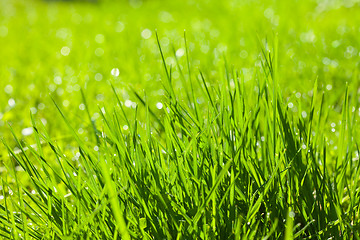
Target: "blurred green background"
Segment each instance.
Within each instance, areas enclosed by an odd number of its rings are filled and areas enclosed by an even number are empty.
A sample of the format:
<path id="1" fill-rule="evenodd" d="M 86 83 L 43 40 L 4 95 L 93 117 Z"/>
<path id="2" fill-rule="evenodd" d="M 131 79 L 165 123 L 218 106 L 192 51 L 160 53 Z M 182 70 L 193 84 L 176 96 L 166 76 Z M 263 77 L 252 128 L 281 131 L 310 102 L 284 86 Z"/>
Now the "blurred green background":
<path id="1" fill-rule="evenodd" d="M 11 139 L 7 123 L 11 123 L 17 135 L 27 138 L 31 135 L 30 111 L 45 123 L 52 137 L 62 137 L 64 127 L 49 95 L 60 105 L 80 134 L 86 134 L 89 125 L 84 123 L 85 111 L 80 91 L 82 87 L 87 99 L 93 121 L 99 118 L 98 107 L 109 106 L 115 101 L 109 82 L 113 83 L 120 98 L 130 110 L 135 106 L 136 99 L 131 93 L 130 86 L 140 93 L 146 92 L 152 107 L 156 110 L 156 104 L 162 100 L 161 79 L 164 75 L 155 35 L 157 29 L 167 64 L 175 66 L 175 55 L 179 60 L 180 67 L 186 67 L 184 36 L 185 29 L 190 53 L 190 59 L 194 72 L 201 68 L 209 80 L 215 82 L 223 72 L 224 58 L 228 65 L 242 71 L 247 82 L 256 79 L 256 66 L 260 64 L 259 57 L 260 50 L 258 39 L 263 42 L 270 41 L 278 33 L 279 45 L 279 83 L 288 99 L 300 99 L 307 103 L 314 82 L 317 77 L 322 91 L 332 91 L 334 106 L 342 97 L 346 81 L 359 88 L 359 75 L 355 73 L 359 69 L 360 1 L 321 0 L 291 1 L 285 0 L 271 1 L 249 0 L 245 1 L 235 0 L 222 1 L 202 0 L 167 1 L 156 0 L 106 1 L 56 1 L 2 0 L 0 4 L 0 136 Z M 173 77 L 178 80 L 180 74 L 174 67 Z M 178 90 L 182 84 L 175 82 Z"/>

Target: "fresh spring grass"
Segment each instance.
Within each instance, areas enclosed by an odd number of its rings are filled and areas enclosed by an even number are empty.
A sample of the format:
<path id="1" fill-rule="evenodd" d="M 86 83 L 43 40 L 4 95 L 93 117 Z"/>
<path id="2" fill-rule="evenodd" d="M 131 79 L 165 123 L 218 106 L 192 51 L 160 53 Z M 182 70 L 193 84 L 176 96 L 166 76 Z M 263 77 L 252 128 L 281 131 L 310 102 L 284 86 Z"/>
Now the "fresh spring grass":
<path id="1" fill-rule="evenodd" d="M 327 238 L 358 239 L 359 220 L 359 166 L 356 123 L 359 116 L 352 106 L 358 109 L 357 91 L 347 85 L 344 91 L 336 154 L 331 154 L 325 126 L 330 110 L 327 106 L 329 96 L 320 89 L 315 80 L 309 107 L 295 113 L 290 110 L 278 85 L 277 36 L 272 44 L 261 45 L 261 66 L 257 68 L 252 80 L 245 84 L 242 72 L 226 64 L 220 69 L 224 72 L 218 82 L 210 84 L 205 73 L 196 71 L 187 60 L 187 69 L 180 69 L 185 98 L 179 97 L 173 86 L 172 72 L 177 67 L 166 65 L 159 40 L 157 41 L 163 62 L 163 84 L 165 95 L 161 114 L 157 114 L 148 104 L 147 94 L 134 90 L 134 94 L 142 104 L 137 106 L 131 115 L 125 113 L 123 101 L 117 95 L 113 86 L 113 93 L 117 99 L 116 104 L 98 109 L 102 121 L 93 122 L 89 111 L 87 122 L 92 128 L 91 141 L 85 141 L 73 128 L 72 123 L 54 99 L 54 105 L 58 110 L 58 116 L 70 130 L 78 150 L 75 155 L 68 155 L 48 133 L 42 122 L 32 116 L 32 122 L 36 144 L 32 146 L 13 135 L 20 151 L 15 153 L 5 140 L 11 162 L 7 166 L 9 177 L 2 177 L 2 194 L 5 200 L 0 209 L 0 235 L 7 239 L 235 239 L 323 239 Z M 86 95 L 82 94 L 88 112 Z M 205 102 L 200 108 L 199 99 Z M 122 129 L 124 124 L 128 126 L 127 130 Z M 15 171 L 19 167 L 25 171 Z"/>
<path id="2" fill-rule="evenodd" d="M 308 0 L 296 1 L 280 0 L 222 1 L 204 0 L 164 1 L 160 0 L 98 1 L 79 1 L 1 0 L 0 5 L 0 104 L 0 136 L 3 143 L 0 147 L 0 239 L 301 239 L 358 239 L 359 225 L 359 123 L 359 35 L 360 7 L 358 0 Z"/>

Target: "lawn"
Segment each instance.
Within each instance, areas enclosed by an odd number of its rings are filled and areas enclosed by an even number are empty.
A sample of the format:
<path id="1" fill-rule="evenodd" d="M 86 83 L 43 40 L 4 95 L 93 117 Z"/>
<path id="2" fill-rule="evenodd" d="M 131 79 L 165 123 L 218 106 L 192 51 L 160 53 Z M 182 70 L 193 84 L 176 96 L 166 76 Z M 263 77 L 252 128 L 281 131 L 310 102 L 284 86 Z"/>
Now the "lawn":
<path id="1" fill-rule="evenodd" d="M 360 239 L 360 164 L 359 157 L 360 77 L 359 73 L 360 49 L 360 0 L 309 0 L 299 1 L 239 0 L 217 1 L 207 0 L 51 1 L 29 0 L 1 0 L 0 5 L 0 121 L 0 238 L 5 239 Z"/>

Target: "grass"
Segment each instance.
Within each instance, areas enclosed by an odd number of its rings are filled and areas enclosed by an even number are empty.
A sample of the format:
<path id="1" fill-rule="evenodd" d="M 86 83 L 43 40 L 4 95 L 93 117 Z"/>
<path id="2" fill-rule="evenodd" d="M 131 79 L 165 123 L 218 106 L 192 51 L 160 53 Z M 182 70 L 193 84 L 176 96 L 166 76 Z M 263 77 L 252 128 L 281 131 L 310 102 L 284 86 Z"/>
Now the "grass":
<path id="1" fill-rule="evenodd" d="M 21 22 L 26 21 L 39 32 L 29 32 L 28 38 L 37 40 L 35 44 L 24 41 L 23 46 L 41 46 L 43 29 L 53 30 L 48 37 L 66 36 L 40 48 L 32 48 L 22 57 L 12 48 L 5 49 L 3 55 L 10 59 L 2 65 L 2 77 L 9 80 L 4 85 L 6 104 L 1 111 L 3 147 L 1 151 L 0 236 L 5 239 L 330 239 L 357 239 L 360 226 L 359 210 L 359 156 L 358 141 L 359 95 L 358 54 L 356 48 L 358 30 L 347 14 L 359 12 L 357 3 L 345 5 L 335 1 L 324 4 L 307 1 L 291 13 L 304 21 L 291 18 L 285 1 L 262 3 L 258 10 L 253 3 L 232 1 L 207 5 L 203 2 L 169 3 L 158 9 L 159 1 L 145 1 L 142 6 L 103 2 L 98 5 L 82 3 L 67 4 L 35 2 L 35 8 L 29 8 L 26 2 L 16 1 L 17 5 L 5 1 L 4 6 L 25 13 L 27 17 L 16 22 L 7 14 L 8 33 L 1 40 L 20 40 L 22 32 L 12 34 L 12 29 L 22 29 Z M 248 26 L 234 21 L 234 28 L 254 35 L 242 37 L 247 45 L 232 43 L 238 33 L 224 28 L 226 21 L 219 15 L 220 9 L 228 14 L 228 20 L 236 20 L 238 10 L 245 14 L 243 19 L 252 19 Z M 122 28 L 116 16 L 117 6 L 131 13 L 119 15 L 127 30 L 112 34 L 113 27 Z M 161 21 L 150 17 L 148 27 L 143 27 L 145 13 L 154 10 Z M 48 12 L 48 22 L 36 20 L 40 9 Z M 32 82 L 33 90 L 24 91 L 22 78 Z M 267 40 L 262 32 L 254 33 L 251 29 L 270 29 Z M 200 11 L 198 17 L 192 17 L 194 3 Z M 91 26 L 88 33 L 76 21 Z M 180 31 L 175 24 L 195 31 Z M 90 50 L 82 54 L 84 40 Z M 190 16 L 184 20 L 178 20 L 186 12 Z M 209 12 L 214 14 L 211 20 L 204 18 Z M 47 55 L 49 60 L 43 64 L 41 57 Z M 334 35 L 331 23 L 338 26 Z M 59 19 L 58 12 L 69 17 Z M 294 33 L 294 26 L 298 27 L 300 34 Z M 95 36 L 95 42 L 86 39 Z M 341 41 L 332 38 L 341 36 Z"/>

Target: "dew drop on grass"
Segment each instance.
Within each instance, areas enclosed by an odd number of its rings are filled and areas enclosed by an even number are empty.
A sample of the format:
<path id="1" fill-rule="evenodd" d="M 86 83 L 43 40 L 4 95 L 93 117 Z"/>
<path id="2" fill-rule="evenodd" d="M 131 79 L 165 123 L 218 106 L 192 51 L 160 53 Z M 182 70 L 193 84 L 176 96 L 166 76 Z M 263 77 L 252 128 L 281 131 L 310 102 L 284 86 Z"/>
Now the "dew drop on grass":
<path id="1" fill-rule="evenodd" d="M 294 107 L 294 105 L 291 101 L 290 103 L 289 101 L 288 106 L 290 109 Z"/>
<path id="2" fill-rule="evenodd" d="M 70 37 L 71 37 L 71 31 L 69 29 L 65 28 L 61 28 L 57 30 L 56 33 L 56 37 L 64 40 Z"/>
<path id="3" fill-rule="evenodd" d="M 78 131 L 79 134 L 83 134 L 84 132 L 83 128 L 79 128 Z"/>
<path id="4" fill-rule="evenodd" d="M 61 54 L 64 56 L 68 56 L 70 53 L 70 48 L 66 46 L 65 46 L 61 48 Z"/>
<path id="5" fill-rule="evenodd" d="M 202 45 L 201 45 L 200 49 L 202 53 L 206 53 L 205 54 L 209 52 L 210 48 L 209 45 L 204 44 Z"/>
<path id="6" fill-rule="evenodd" d="M 32 114 L 36 114 L 37 113 L 37 109 L 35 107 L 31 107 L 30 110 Z"/>
<path id="7" fill-rule="evenodd" d="M 179 72 L 178 71 L 174 71 L 172 75 L 174 79 L 178 79 L 180 76 Z"/>
<path id="8" fill-rule="evenodd" d="M 96 73 L 95 76 L 95 80 L 97 81 L 101 81 L 103 79 L 103 75 L 100 73 Z"/>
<path id="9" fill-rule="evenodd" d="M 126 125 L 124 125 L 123 128 L 123 130 L 128 130 L 128 126 Z"/>
<path id="10" fill-rule="evenodd" d="M 128 99 L 129 100 L 126 100 L 124 104 L 125 104 L 125 106 L 129 108 L 130 106 L 131 108 L 132 102 L 132 101 Z"/>
<path id="11" fill-rule="evenodd" d="M 62 80 L 60 76 L 55 76 L 54 79 L 54 83 L 58 85 L 62 84 Z"/>
<path id="12" fill-rule="evenodd" d="M 325 57 L 322 59 L 322 63 L 325 65 L 329 65 L 331 63 L 331 59 L 330 59 L 326 57 Z"/>
<path id="13" fill-rule="evenodd" d="M 231 79 L 230 81 L 230 85 L 231 89 L 234 89 L 235 88 L 235 84 L 234 79 Z"/>
<path id="14" fill-rule="evenodd" d="M 331 45 L 332 45 L 333 48 L 336 48 L 340 46 L 341 45 L 341 41 L 340 40 L 337 40 L 333 41 Z"/>
<path id="15" fill-rule="evenodd" d="M 64 107 L 68 107 L 70 105 L 70 101 L 68 100 L 64 100 L 62 104 L 63 104 Z"/>
<path id="16" fill-rule="evenodd" d="M 41 121 L 43 125 L 47 125 L 47 120 L 45 118 L 41 118 Z"/>
<path id="17" fill-rule="evenodd" d="M 196 101 L 198 104 L 202 104 L 203 102 L 203 100 L 199 98 L 197 98 Z"/>
<path id="18" fill-rule="evenodd" d="M 242 50 L 240 53 L 240 57 L 244 59 L 248 57 L 248 54 L 246 50 Z"/>
<path id="19" fill-rule="evenodd" d="M 171 14 L 171 13 L 165 11 L 161 11 L 159 14 L 159 18 L 161 22 L 168 23 L 174 20 L 172 15 Z"/>
<path id="20" fill-rule="evenodd" d="M 96 112 L 95 112 L 92 117 L 91 120 L 93 121 L 99 118 L 100 116 L 100 114 Z"/>
<path id="21" fill-rule="evenodd" d="M 99 101 L 104 101 L 104 95 L 103 94 L 99 94 L 97 95 L 96 96 L 96 100 Z"/>
<path id="22" fill-rule="evenodd" d="M 94 146 L 94 150 L 97 151 L 99 151 L 99 147 L 98 146 Z"/>
<path id="23" fill-rule="evenodd" d="M 327 86 L 326 84 L 326 88 L 328 91 L 332 90 L 332 86 L 333 85 L 329 84 Z"/>
<path id="24" fill-rule="evenodd" d="M 8 105 L 11 107 L 14 107 L 16 103 L 14 99 L 12 98 L 11 97 L 8 101 Z"/>
<path id="25" fill-rule="evenodd" d="M 69 94 L 70 93 L 73 91 L 73 87 L 71 85 L 67 85 L 66 90 Z M 58 94 L 59 96 L 59 93 L 57 90 Z"/>
<path id="26" fill-rule="evenodd" d="M 10 94 L 13 92 L 13 88 L 12 85 L 8 84 L 10 85 L 6 85 L 4 89 L 5 93 Z"/>
<path id="27" fill-rule="evenodd" d="M 267 8 L 264 12 L 264 16 L 269 19 L 273 18 L 274 14 L 274 10 L 271 8 Z"/>
<path id="28" fill-rule="evenodd" d="M 302 111 L 302 112 L 301 114 L 304 119 L 305 117 L 306 119 L 307 115 L 306 111 Z"/>
<path id="29" fill-rule="evenodd" d="M 165 47 L 166 47 L 170 44 L 170 40 L 166 37 L 163 37 L 160 41 L 161 45 Z"/>
<path id="30" fill-rule="evenodd" d="M 45 109 L 45 107 L 46 107 L 44 103 L 39 103 L 38 105 L 38 109 L 41 110 Z"/>
<path id="31" fill-rule="evenodd" d="M 64 89 L 62 88 L 58 88 L 56 91 L 57 95 L 60 96 L 64 94 Z"/>
<path id="32" fill-rule="evenodd" d="M 79 84 L 75 84 L 73 87 L 74 91 L 80 91 L 81 88 Z"/>
<path id="33" fill-rule="evenodd" d="M 159 101 L 156 105 L 156 106 L 158 109 L 162 109 L 163 108 L 163 104 L 160 102 Z"/>
<path id="34" fill-rule="evenodd" d="M 86 104 L 82 103 L 79 105 L 79 109 L 83 111 L 84 109 L 85 111 L 85 105 Z"/>
<path id="35" fill-rule="evenodd" d="M 119 69 L 117 68 L 113 68 L 111 71 L 111 75 L 114 75 L 112 76 L 118 77 L 120 73 Z"/>
<path id="36" fill-rule="evenodd" d="M 33 128 L 31 127 L 26 128 L 22 129 L 21 134 L 24 136 L 28 136 L 32 134 L 33 132 Z"/>
<path id="37" fill-rule="evenodd" d="M 172 57 L 167 57 L 165 60 L 166 64 L 169 65 L 175 65 L 176 63 L 175 59 Z"/>
<path id="38" fill-rule="evenodd" d="M 185 54 L 185 50 L 183 48 L 179 48 L 176 52 L 176 56 L 179 57 L 181 57 Z"/>
<path id="39" fill-rule="evenodd" d="M 354 56 L 356 56 L 356 55 L 358 51 L 357 49 L 352 46 L 348 46 L 346 49 L 345 54 L 344 52 L 344 57 L 349 59 L 350 58 Z"/>
<path id="40" fill-rule="evenodd" d="M 95 41 L 100 44 L 104 43 L 105 39 L 104 35 L 102 34 L 97 34 L 95 37 Z"/>
<path id="41" fill-rule="evenodd" d="M 149 39 L 150 38 L 152 34 L 151 30 L 147 29 L 144 29 L 141 33 L 141 37 L 145 39 Z"/>
<path id="42" fill-rule="evenodd" d="M 307 43 L 311 43 L 316 41 L 316 36 L 313 31 L 314 30 L 309 30 L 308 32 L 304 32 L 300 34 L 300 40 L 303 42 Z"/>
<path id="43" fill-rule="evenodd" d="M 95 49 L 95 55 L 99 57 L 100 57 L 104 54 L 104 50 L 102 48 L 99 48 Z"/>
<path id="44" fill-rule="evenodd" d="M 116 32 L 122 32 L 123 31 L 125 27 L 124 23 L 123 23 L 120 21 L 119 20 L 116 24 L 115 29 Z"/>
<path id="45" fill-rule="evenodd" d="M 0 195 L 0 200 L 3 200 L 4 198 L 4 196 L 2 195 Z"/>
<path id="46" fill-rule="evenodd" d="M 54 84 L 50 84 L 49 87 L 48 87 L 51 92 L 54 92 L 56 89 L 56 85 Z"/>
<path id="47" fill-rule="evenodd" d="M 16 172 L 24 171 L 24 169 L 20 166 L 16 166 L 15 169 Z"/>

